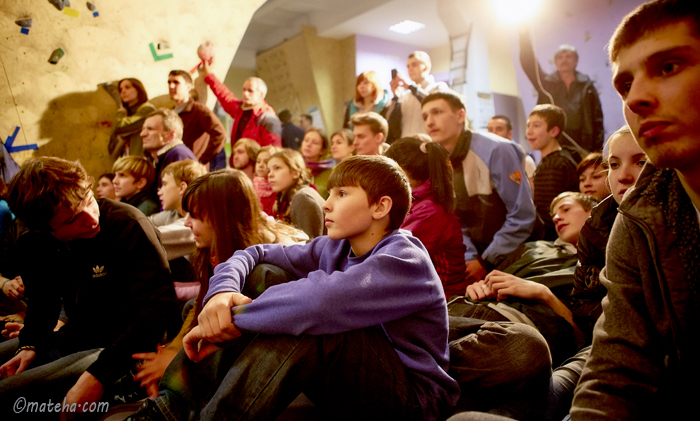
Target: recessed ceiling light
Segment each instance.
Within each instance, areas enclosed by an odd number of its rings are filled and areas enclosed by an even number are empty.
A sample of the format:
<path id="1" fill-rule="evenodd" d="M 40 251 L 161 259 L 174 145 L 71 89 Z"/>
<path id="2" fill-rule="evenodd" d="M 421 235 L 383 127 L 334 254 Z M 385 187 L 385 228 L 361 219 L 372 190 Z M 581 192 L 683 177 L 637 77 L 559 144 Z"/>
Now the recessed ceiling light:
<path id="1" fill-rule="evenodd" d="M 404 21 L 394 25 L 389 28 L 391 31 L 403 34 L 408 34 L 419 30 L 425 27 L 425 24 L 420 23 L 408 20 L 404 20 Z"/>

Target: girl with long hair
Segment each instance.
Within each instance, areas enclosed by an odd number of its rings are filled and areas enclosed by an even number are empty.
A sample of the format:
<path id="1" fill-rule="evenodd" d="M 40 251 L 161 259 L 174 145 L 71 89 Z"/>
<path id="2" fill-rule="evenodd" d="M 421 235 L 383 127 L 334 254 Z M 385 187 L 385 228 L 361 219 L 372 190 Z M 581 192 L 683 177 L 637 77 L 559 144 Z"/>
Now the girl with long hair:
<path id="1" fill-rule="evenodd" d="M 280 243 L 288 245 L 305 242 L 309 238 L 301 232 L 285 224 L 273 221 L 265 216 L 261 208 L 252 183 L 246 174 L 236 169 L 223 169 L 205 174 L 190 183 L 184 193 L 182 200 L 183 210 L 188 213 L 184 224 L 192 230 L 197 249 L 190 259 L 201 286 L 196 299 L 194 308 L 190 310 L 179 334 L 168 346 L 161 348 L 155 353 L 134 354 L 134 358 L 144 360 L 133 380 L 141 382 L 151 397 L 157 396 L 157 385 L 166 368 L 182 347 L 182 337 L 197 324 L 196 319 L 202 307 L 202 301 L 208 290 L 209 280 L 217 264 L 225 261 L 232 256 L 235 251 L 244 249 L 253 245 L 265 243 Z"/>
<path id="2" fill-rule="evenodd" d="M 408 137 L 395 142 L 387 152 L 386 156 L 396 161 L 408 177 L 412 190 L 412 206 L 401 227 L 412 232 L 414 236 L 418 237 L 426 248 L 441 280 L 447 298 L 453 295 L 464 295 L 466 290 L 465 265 L 464 255 L 467 250 L 462 240 L 462 231 L 454 210 L 453 181 L 453 171 L 447 149 L 436 143 L 424 142 L 415 137 Z"/>
<path id="3" fill-rule="evenodd" d="M 335 162 L 332 158 L 328 157 L 330 146 L 330 142 L 328 137 L 322 129 L 311 127 L 306 132 L 300 148 L 306 167 L 311 171 L 311 182 L 316 188 L 318 192 L 324 199 L 328 198 L 329 194 L 326 187 L 327 182 Z"/>
<path id="4" fill-rule="evenodd" d="M 275 218 L 290 223 L 303 231 L 312 239 L 325 233 L 323 205 L 324 200 L 315 189 L 310 186 L 311 177 L 302 156 L 299 152 L 289 149 L 285 149 L 272 155 L 268 161 L 268 180 L 272 189 L 278 195 L 274 210 Z"/>
<path id="5" fill-rule="evenodd" d="M 121 101 L 116 117 L 116 128 L 110 140 L 108 147 L 111 158 L 115 159 L 121 156 L 134 155 L 143 156 L 143 151 L 142 141 L 140 134 L 144 120 L 149 114 L 157 109 L 148 100 L 148 96 L 144 86 L 138 79 L 132 78 L 126 78 L 119 81 L 118 86 Z"/>
<path id="6" fill-rule="evenodd" d="M 389 107 L 389 96 L 387 91 L 382 89 L 379 77 L 374 71 L 367 71 L 360 74 L 356 80 L 355 95 L 347 107 L 344 119 L 344 128 L 352 128 L 350 123 L 354 114 L 359 113 L 373 111 L 385 117 Z"/>
<path id="7" fill-rule="evenodd" d="M 274 217 L 273 207 L 276 200 L 276 195 L 272 190 L 268 181 L 268 172 L 267 163 L 271 155 L 281 150 L 281 148 L 276 146 L 268 145 L 261 147 L 257 155 L 255 169 L 255 174 L 253 178 L 253 182 L 255 190 L 261 202 L 262 208 L 265 213 L 273 217 Z"/>
<path id="8" fill-rule="evenodd" d="M 352 131 L 348 129 L 342 129 L 332 134 L 331 139 L 331 145 L 330 149 L 332 157 L 338 164 L 343 160 L 355 154 L 354 139 L 354 135 Z"/>

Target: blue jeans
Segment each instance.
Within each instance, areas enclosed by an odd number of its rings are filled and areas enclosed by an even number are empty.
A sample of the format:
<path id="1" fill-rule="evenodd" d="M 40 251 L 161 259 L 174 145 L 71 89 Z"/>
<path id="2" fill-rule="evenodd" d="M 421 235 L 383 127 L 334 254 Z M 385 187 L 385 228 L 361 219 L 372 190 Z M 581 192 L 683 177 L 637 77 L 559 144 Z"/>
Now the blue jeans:
<path id="1" fill-rule="evenodd" d="M 412 383 L 401 360 L 380 325 L 331 335 L 272 335 L 245 333 L 199 363 L 192 362 L 181 351 L 166 371 L 160 385 L 160 395 L 156 400 L 157 406 L 167 419 L 176 420 L 196 419 L 198 413 L 201 420 L 243 420 L 275 419 L 302 391 L 324 411 L 335 419 L 422 419 L 422 415 Z M 260 264 L 249 277 L 244 294 L 254 298 L 271 285 L 294 279 L 291 275 L 273 266 Z"/>
<path id="2" fill-rule="evenodd" d="M 574 391 L 580 377 L 583 368 L 591 350 L 591 345 L 583 348 L 575 355 L 567 360 L 559 367 L 554 370 L 551 377 L 549 395 L 544 420 L 549 421 L 560 421 L 568 415 L 573 401 Z"/>

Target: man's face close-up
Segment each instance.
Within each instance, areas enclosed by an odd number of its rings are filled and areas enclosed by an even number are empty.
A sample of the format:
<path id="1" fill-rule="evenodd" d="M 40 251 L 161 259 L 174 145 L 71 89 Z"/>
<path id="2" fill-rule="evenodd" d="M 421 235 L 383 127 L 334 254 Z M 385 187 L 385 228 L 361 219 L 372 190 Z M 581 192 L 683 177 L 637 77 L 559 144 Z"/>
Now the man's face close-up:
<path id="1" fill-rule="evenodd" d="M 624 116 L 635 138 L 652 162 L 658 167 L 679 169 L 690 168 L 700 162 L 700 103 L 697 99 L 697 94 L 700 90 L 700 40 L 687 22 L 678 22 L 661 28 L 645 35 L 632 44 L 621 49 L 613 65 L 613 85 L 624 101 Z"/>

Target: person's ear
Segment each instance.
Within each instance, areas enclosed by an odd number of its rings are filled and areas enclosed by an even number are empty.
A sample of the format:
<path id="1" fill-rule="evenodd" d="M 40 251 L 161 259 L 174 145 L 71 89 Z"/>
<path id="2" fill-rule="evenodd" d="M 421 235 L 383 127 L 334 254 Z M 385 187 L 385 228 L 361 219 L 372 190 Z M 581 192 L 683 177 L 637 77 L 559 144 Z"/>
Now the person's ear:
<path id="1" fill-rule="evenodd" d="M 300 178 L 300 174 L 302 174 L 298 171 L 293 171 L 291 174 L 293 178 L 293 179 L 298 180 Z"/>
<path id="2" fill-rule="evenodd" d="M 187 187 L 187 183 L 186 183 L 183 181 L 181 181 L 179 185 L 179 192 L 180 196 L 184 195 L 184 191 L 185 191 Z"/>
<path id="3" fill-rule="evenodd" d="M 392 199 L 388 196 L 382 196 L 377 203 L 373 205 L 374 209 L 372 215 L 374 220 L 379 220 L 383 218 L 388 215 L 393 205 Z"/>
<path id="4" fill-rule="evenodd" d="M 557 126 L 555 126 L 550 129 L 549 132 L 550 137 L 555 138 L 560 134 L 561 130 L 561 128 Z"/>
<path id="5" fill-rule="evenodd" d="M 143 177 L 136 181 L 135 185 L 139 190 L 140 191 L 144 190 L 147 184 L 147 179 L 144 177 Z"/>
<path id="6" fill-rule="evenodd" d="M 381 145 L 383 142 L 384 144 L 384 133 L 380 132 L 376 134 L 376 139 L 380 140 L 379 141 L 378 143 Z"/>
<path id="7" fill-rule="evenodd" d="M 464 124 L 466 120 L 466 110 L 461 108 L 457 110 L 458 122 L 463 125 L 465 125 Z"/>

